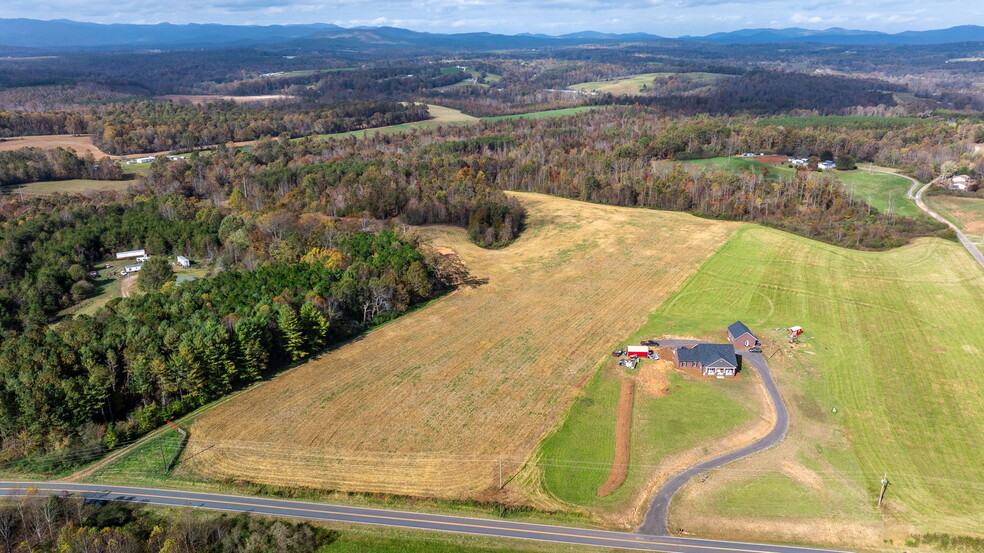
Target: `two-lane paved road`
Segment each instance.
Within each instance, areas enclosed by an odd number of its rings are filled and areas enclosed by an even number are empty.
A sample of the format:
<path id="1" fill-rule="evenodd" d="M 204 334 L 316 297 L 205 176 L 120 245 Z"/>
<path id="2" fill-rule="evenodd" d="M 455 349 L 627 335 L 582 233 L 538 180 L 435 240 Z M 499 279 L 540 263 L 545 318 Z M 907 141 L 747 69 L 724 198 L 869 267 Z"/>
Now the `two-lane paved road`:
<path id="1" fill-rule="evenodd" d="M 788 412 L 772 376 L 767 363 L 762 354 L 739 351 L 743 364 L 749 364 L 755 367 L 765 386 L 776 413 L 776 423 L 768 434 L 750 445 L 703 462 L 684 470 L 670 479 L 655 495 L 639 532 L 645 534 L 669 536 L 667 521 L 670 503 L 674 495 L 692 478 L 702 473 L 750 455 L 770 448 L 778 444 L 783 438 L 788 430 L 789 420 Z M 660 346 L 672 348 L 694 345 L 700 342 L 689 340 L 660 340 Z"/>
<path id="2" fill-rule="evenodd" d="M 672 553 L 832 553 L 827 550 L 785 546 L 645 535 L 508 521 L 428 514 L 262 498 L 93 484 L 81 484 L 57 482 L 0 482 L 0 496 L 16 497 L 25 495 L 30 489 L 49 494 L 78 494 L 95 499 L 240 512 L 277 516 L 395 527 L 603 547 Z"/>

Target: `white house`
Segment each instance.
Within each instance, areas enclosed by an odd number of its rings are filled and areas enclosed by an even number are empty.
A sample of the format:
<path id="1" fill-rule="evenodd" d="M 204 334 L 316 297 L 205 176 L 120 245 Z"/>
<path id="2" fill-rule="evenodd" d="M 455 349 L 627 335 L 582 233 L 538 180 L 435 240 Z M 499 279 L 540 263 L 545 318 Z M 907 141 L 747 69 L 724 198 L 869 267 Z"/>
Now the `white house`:
<path id="1" fill-rule="evenodd" d="M 184 256 L 180 255 L 176 255 L 177 264 L 180 266 L 184 268 L 189 268 L 191 264 L 189 259 Z"/>
<path id="2" fill-rule="evenodd" d="M 142 267 L 142 264 L 136 264 L 132 265 L 125 265 L 124 270 L 127 274 L 132 273 L 140 271 Z"/>
<path id="3" fill-rule="evenodd" d="M 952 177 L 950 187 L 952 189 L 965 191 L 970 183 L 970 179 L 964 175 L 957 175 Z"/>
<path id="4" fill-rule="evenodd" d="M 124 259 L 135 258 L 139 257 L 146 256 L 146 253 L 144 249 L 137 250 L 133 250 L 121 252 L 116 253 L 116 259 L 119 260 Z"/>

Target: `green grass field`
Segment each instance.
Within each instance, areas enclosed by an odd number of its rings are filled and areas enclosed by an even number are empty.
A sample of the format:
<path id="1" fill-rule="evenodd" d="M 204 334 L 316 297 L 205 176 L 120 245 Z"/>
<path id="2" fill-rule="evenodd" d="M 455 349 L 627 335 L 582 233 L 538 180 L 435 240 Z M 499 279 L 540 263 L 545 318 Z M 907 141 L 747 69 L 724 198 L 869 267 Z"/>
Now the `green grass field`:
<path id="1" fill-rule="evenodd" d="M 920 124 L 926 124 L 926 120 L 913 117 L 854 116 L 812 116 L 802 117 L 785 116 L 762 119 L 755 124 L 759 126 L 780 126 L 792 128 L 805 128 L 809 127 L 820 128 L 891 129 L 899 129 Z"/>
<path id="2" fill-rule="evenodd" d="M 131 180 L 114 181 L 79 179 L 37 182 L 18 185 L 7 186 L 0 188 L 3 194 L 31 196 L 48 196 L 58 193 L 73 194 L 88 191 L 124 191 L 135 182 Z"/>
<path id="3" fill-rule="evenodd" d="M 322 524 L 330 528 L 337 528 L 340 533 L 338 540 L 322 549 L 320 553 L 505 553 L 518 552 L 545 553 L 592 553 L 613 552 L 610 548 L 591 547 L 502 538 L 494 538 L 456 534 L 340 524 Z"/>
<path id="4" fill-rule="evenodd" d="M 984 241 L 984 198 L 964 197 L 944 195 L 927 196 L 926 201 L 931 208 L 959 227 L 972 241 Z"/>
<path id="5" fill-rule="evenodd" d="M 752 380 L 693 379 L 678 373 L 669 373 L 670 393 L 663 397 L 651 397 L 641 390 L 637 390 L 634 409 L 630 461 L 631 466 L 625 483 L 610 496 L 597 497 L 598 488 L 606 481 L 614 456 L 614 436 L 620 381 L 603 373 L 598 374 L 575 403 L 563 425 L 542 443 L 538 464 L 543 470 L 546 490 L 557 498 L 577 505 L 617 509 L 633 498 L 653 475 L 655 465 L 668 455 L 691 448 L 700 441 L 725 434 L 750 420 L 752 413 L 739 396 L 751 392 Z M 644 360 L 639 371 L 647 370 Z"/>
<path id="6" fill-rule="evenodd" d="M 594 109 L 602 109 L 608 106 L 580 106 L 578 107 L 550 110 L 519 114 L 490 117 L 483 118 L 482 120 L 491 122 L 503 120 L 520 119 L 533 119 L 547 117 L 561 117 L 580 113 Z"/>
<path id="7" fill-rule="evenodd" d="M 906 194 L 911 185 L 910 181 L 902 176 L 877 172 L 867 172 L 864 165 L 859 165 L 859 169 L 848 171 L 833 170 L 828 172 L 838 178 L 855 197 L 865 201 L 880 211 L 906 217 L 920 217 L 924 215 L 913 200 L 907 199 Z M 796 170 L 784 164 L 763 164 L 754 158 L 732 157 L 718 157 L 714 158 L 686 161 L 687 164 L 727 171 L 749 171 L 759 172 L 764 165 L 772 174 L 778 176 L 793 176 Z"/>
<path id="8" fill-rule="evenodd" d="M 649 323 L 679 334 L 702 335 L 740 318 L 767 341 L 766 355 L 782 349 L 772 360 L 780 388 L 794 408 L 791 434 L 772 458 L 766 452 L 718 473 L 738 481 L 738 488 L 723 488 L 696 505 L 673 503 L 691 528 L 700 523 L 691 518 L 695 512 L 730 520 L 751 514 L 765 519 L 781 511 L 808 518 L 845 518 L 856 523 L 884 518 L 911 524 L 920 531 L 970 532 L 984 527 L 984 474 L 979 437 L 984 435 L 984 371 L 980 370 L 984 341 L 979 322 L 984 308 L 984 274 L 958 244 L 928 238 L 882 254 L 841 249 L 773 230 L 748 225 L 733 238 L 652 317 Z M 795 461 L 813 473 L 825 495 L 818 513 L 815 494 L 796 481 L 776 474 L 781 461 Z M 789 351 L 777 327 L 800 325 L 806 329 L 807 346 Z M 881 476 L 887 471 L 892 483 L 883 515 L 874 511 Z"/>
<path id="9" fill-rule="evenodd" d="M 651 85 L 654 79 L 674 76 L 677 73 L 658 72 L 633 75 L 618 79 L 581 83 L 572 85 L 567 88 L 589 92 L 609 93 L 615 95 L 633 95 L 641 93 L 641 87 Z M 679 74 L 698 82 L 710 84 L 722 78 L 728 78 L 729 75 L 701 72 L 691 72 Z"/>

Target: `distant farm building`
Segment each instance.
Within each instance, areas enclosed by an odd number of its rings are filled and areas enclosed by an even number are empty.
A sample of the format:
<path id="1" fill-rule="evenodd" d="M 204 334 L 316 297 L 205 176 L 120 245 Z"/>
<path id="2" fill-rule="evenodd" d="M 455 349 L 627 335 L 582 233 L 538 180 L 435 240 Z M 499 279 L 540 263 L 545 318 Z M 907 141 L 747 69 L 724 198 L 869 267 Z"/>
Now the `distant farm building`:
<path id="1" fill-rule="evenodd" d="M 133 250 L 129 251 L 119 252 L 115 254 L 117 260 L 133 258 L 142 257 L 147 255 L 144 249 L 140 249 L 138 250 Z"/>
<path id="2" fill-rule="evenodd" d="M 128 265 L 124 266 L 124 270 L 127 274 L 132 273 L 140 271 L 142 267 L 142 264 L 135 264 L 131 265 Z"/>
<path id="3" fill-rule="evenodd" d="M 733 376 L 737 373 L 738 367 L 734 346 L 730 344 L 711 344 L 703 343 L 692 347 L 681 347 L 676 350 L 677 364 L 679 368 L 699 368 L 704 376 Z"/>
<path id="4" fill-rule="evenodd" d="M 744 323 L 737 321 L 727 328 L 728 335 L 728 339 L 734 347 L 745 348 L 751 347 L 759 344 L 757 338 Z"/>
<path id="5" fill-rule="evenodd" d="M 191 264 L 190 260 L 184 256 L 179 255 L 175 257 L 178 265 L 184 268 L 189 268 Z"/>
<path id="6" fill-rule="evenodd" d="M 975 180 L 965 175 L 956 175 L 951 178 L 948 187 L 949 189 L 954 190 L 966 191 L 978 183 Z"/>

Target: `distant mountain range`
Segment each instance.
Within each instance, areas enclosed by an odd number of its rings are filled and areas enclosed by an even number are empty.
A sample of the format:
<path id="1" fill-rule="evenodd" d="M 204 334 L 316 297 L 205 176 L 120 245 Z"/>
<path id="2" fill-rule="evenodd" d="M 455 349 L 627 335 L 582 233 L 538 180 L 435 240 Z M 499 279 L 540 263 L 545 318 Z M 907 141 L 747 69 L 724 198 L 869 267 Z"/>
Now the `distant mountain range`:
<path id="1" fill-rule="evenodd" d="M 348 29 L 331 24 L 244 26 L 212 24 L 193 24 L 177 25 L 165 23 L 154 25 L 85 23 L 66 20 L 0 19 L 0 46 L 54 50 L 82 49 L 189 48 L 219 48 L 284 43 L 326 41 L 338 46 L 370 45 L 383 46 L 409 45 L 465 49 L 531 48 L 605 42 L 629 42 L 675 40 L 724 44 L 747 43 L 820 43 L 846 45 L 913 45 L 976 41 L 984 41 L 984 27 L 969 25 L 929 31 L 909 31 L 895 34 L 837 28 L 814 30 L 798 28 L 774 29 L 750 29 L 699 36 L 686 36 L 670 39 L 647 33 L 618 34 L 584 31 L 556 36 L 526 33 L 515 35 L 487 33 L 468 33 L 448 34 L 420 32 L 391 27 L 363 27 Z"/>

